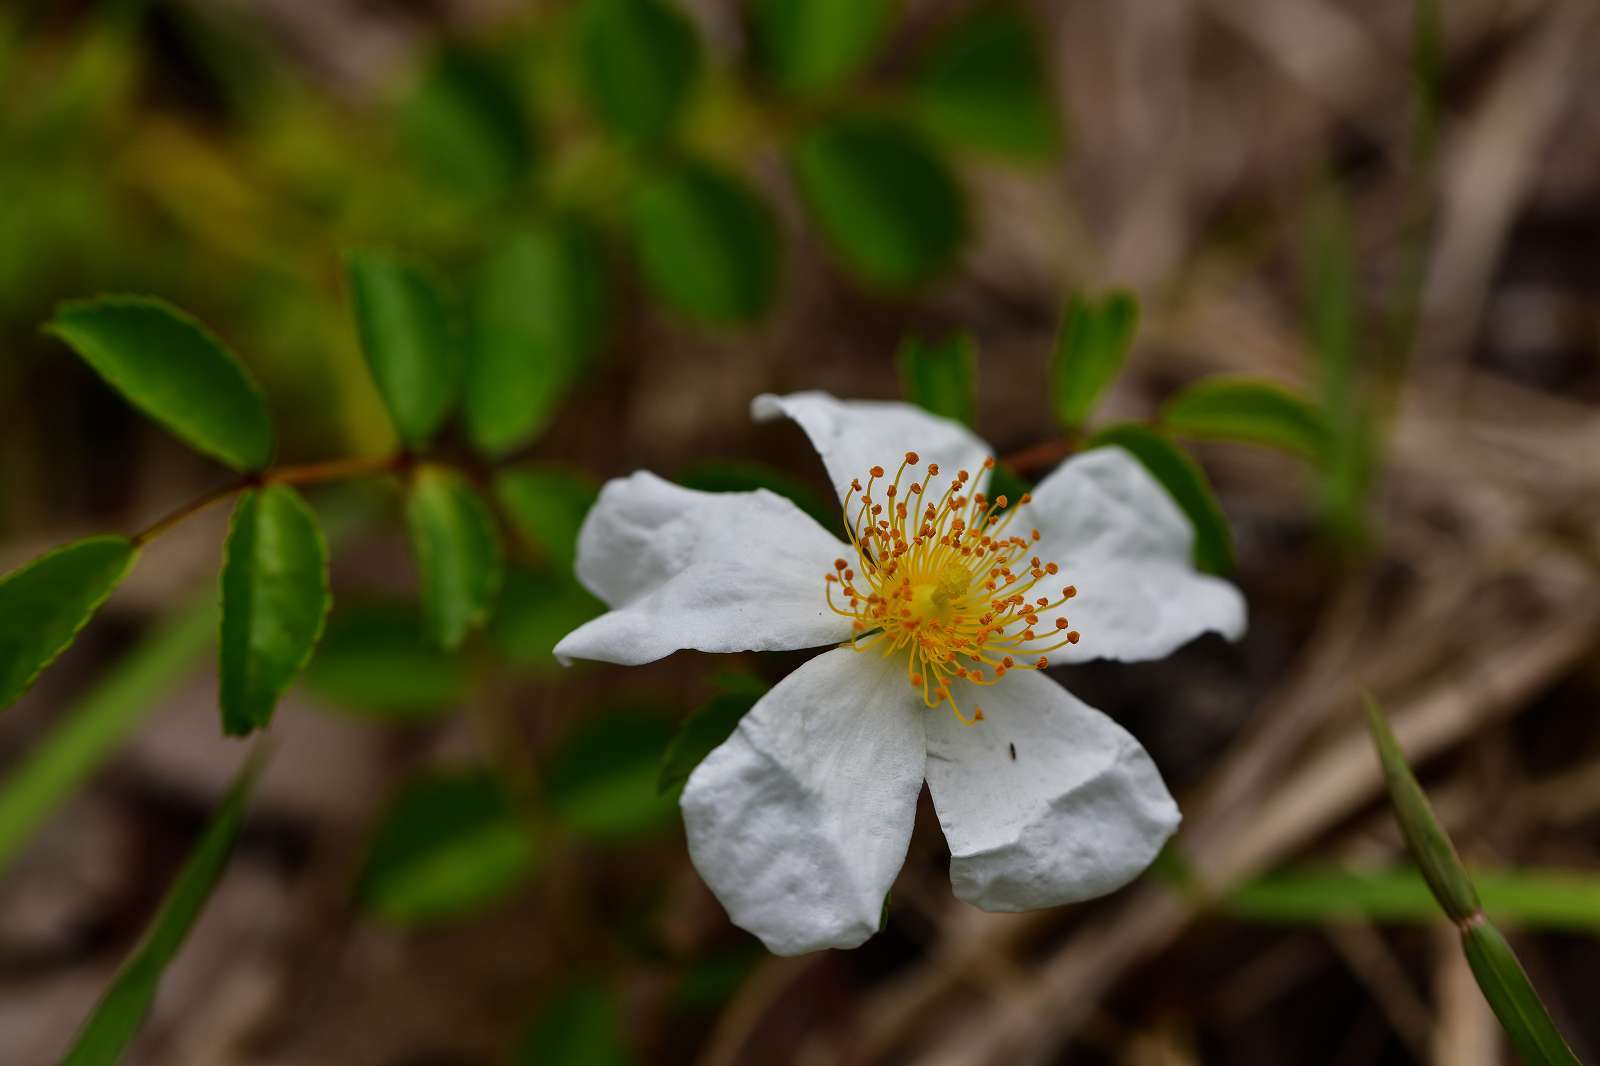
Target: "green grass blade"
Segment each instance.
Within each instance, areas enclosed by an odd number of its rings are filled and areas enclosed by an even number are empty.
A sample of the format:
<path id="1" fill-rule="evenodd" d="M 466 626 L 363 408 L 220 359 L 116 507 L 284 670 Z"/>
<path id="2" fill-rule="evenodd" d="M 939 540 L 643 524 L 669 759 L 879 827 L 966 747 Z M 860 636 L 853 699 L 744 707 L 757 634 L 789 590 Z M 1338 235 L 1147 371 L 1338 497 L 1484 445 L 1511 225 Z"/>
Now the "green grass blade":
<path id="1" fill-rule="evenodd" d="M 1242 883 L 1221 900 L 1222 909 L 1233 916 L 1252 921 L 1293 924 L 1353 920 L 1401 924 L 1423 924 L 1438 920 L 1439 908 L 1427 884 L 1414 868 L 1366 869 L 1308 866 L 1280 870 Z M 1486 912 L 1504 924 L 1519 927 L 1600 934 L 1600 877 L 1580 871 L 1533 869 L 1475 870 L 1471 876 Z"/>
<path id="2" fill-rule="evenodd" d="M 1480 988 L 1520 1056 L 1532 1066 L 1567 1064 L 1578 1066 L 1579 1060 L 1559 1032 L 1509 945 L 1495 927 L 1483 919 L 1467 925 L 1462 931 L 1463 949 Z"/>
<path id="3" fill-rule="evenodd" d="M 245 817 L 248 800 L 260 770 L 261 759 L 253 757 L 247 761 L 198 844 L 190 854 L 144 938 L 124 964 L 79 1033 L 61 1066 L 109 1066 L 119 1060 L 136 1034 L 154 998 L 161 975 L 177 953 L 223 873 Z"/>
<path id="4" fill-rule="evenodd" d="M 1441 908 L 1459 927 L 1466 956 L 1481 990 L 1516 1049 L 1533 1066 L 1548 1064 L 1575 1064 L 1579 1061 L 1565 1042 L 1504 938 L 1484 917 L 1476 892 L 1406 761 L 1377 701 L 1367 694 L 1365 700 L 1368 723 L 1381 762 L 1390 797 L 1408 847 Z"/>
<path id="5" fill-rule="evenodd" d="M 62 717 L 62 724 L 39 744 L 22 765 L 9 769 L 0 785 L 0 870 L 5 868 L 45 820 L 90 774 L 100 767 L 155 706 L 159 698 L 172 689 L 195 668 L 213 640 L 217 616 L 215 597 L 208 594 L 202 601 L 180 610 L 160 625 Z"/>
<path id="6" fill-rule="evenodd" d="M 1481 912 L 1479 899 L 1447 835 L 1437 821 L 1423 791 L 1413 775 L 1381 709 L 1369 694 L 1365 699 L 1368 725 L 1376 747 L 1393 807 L 1408 848 L 1416 860 L 1423 876 L 1446 915 L 1459 924 Z"/>

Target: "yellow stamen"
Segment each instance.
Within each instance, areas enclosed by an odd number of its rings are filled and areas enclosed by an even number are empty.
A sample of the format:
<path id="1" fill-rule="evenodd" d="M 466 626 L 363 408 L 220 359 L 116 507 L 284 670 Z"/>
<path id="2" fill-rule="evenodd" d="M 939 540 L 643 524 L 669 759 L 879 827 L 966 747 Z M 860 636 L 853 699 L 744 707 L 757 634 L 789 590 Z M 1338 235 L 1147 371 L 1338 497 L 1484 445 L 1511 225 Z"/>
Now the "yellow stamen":
<path id="1" fill-rule="evenodd" d="M 988 498 L 981 491 L 963 495 L 972 475 L 959 470 L 941 494 L 935 488 L 939 464 L 928 463 L 925 480 L 909 483 L 909 502 L 897 502 L 905 471 L 921 461 L 917 452 L 908 452 L 884 492 L 888 508 L 874 494 L 886 468 L 874 465 L 863 488 L 860 478 L 853 480 L 843 506 L 855 564 L 840 558 L 823 578 L 828 604 L 836 613 L 852 619 L 851 646 L 858 651 L 876 651 L 884 657 L 905 655 L 907 684 L 920 691 L 929 709 L 947 701 L 958 719 L 969 726 L 985 719 L 981 706 L 964 715 L 950 689 L 954 680 L 990 687 L 1014 670 L 1047 668 L 1047 653 L 1078 642 L 1080 635 L 1059 612 L 1078 590 L 1063 586 L 1059 598 L 1028 595 L 1046 577 L 1058 574 L 1062 568 L 1031 553 L 1042 536 L 1035 528 L 1027 538 L 1003 532 L 1018 510 L 1006 510 L 1007 497 Z M 1048 636 L 1034 632 L 1042 624 Z"/>

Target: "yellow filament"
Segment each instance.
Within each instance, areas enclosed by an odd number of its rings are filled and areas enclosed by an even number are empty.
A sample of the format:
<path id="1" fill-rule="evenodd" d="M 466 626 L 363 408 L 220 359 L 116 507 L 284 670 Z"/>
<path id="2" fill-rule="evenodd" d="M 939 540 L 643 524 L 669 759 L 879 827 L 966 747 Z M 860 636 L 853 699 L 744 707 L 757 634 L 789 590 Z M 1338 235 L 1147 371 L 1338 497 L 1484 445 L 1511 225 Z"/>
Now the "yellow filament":
<path id="1" fill-rule="evenodd" d="M 872 467 L 865 484 L 853 480 L 843 506 L 855 560 L 838 559 L 825 578 L 826 601 L 836 613 L 852 619 L 852 647 L 859 652 L 878 651 L 884 658 L 904 653 L 908 680 L 930 709 L 945 701 L 963 724 L 973 725 L 985 718 L 981 706 L 965 715 L 952 694 L 951 682 L 962 679 L 979 686 L 995 685 L 1009 671 L 1046 668 L 1049 652 L 1078 642 L 1080 635 L 1059 612 L 1076 593 L 1075 586 L 1063 585 L 1058 595 L 1029 595 L 1040 583 L 1059 574 L 1060 567 L 1029 553 L 1041 534 L 1033 529 L 1028 537 L 1004 534 L 1020 508 L 1007 509 L 1004 495 L 993 501 L 976 491 L 963 495 L 972 475 L 959 470 L 933 503 L 931 485 L 941 476 L 937 464 L 930 464 L 924 481 L 906 480 L 906 471 L 919 465 L 918 453 L 908 452 L 880 500 L 876 488 L 887 472 L 880 466 Z"/>

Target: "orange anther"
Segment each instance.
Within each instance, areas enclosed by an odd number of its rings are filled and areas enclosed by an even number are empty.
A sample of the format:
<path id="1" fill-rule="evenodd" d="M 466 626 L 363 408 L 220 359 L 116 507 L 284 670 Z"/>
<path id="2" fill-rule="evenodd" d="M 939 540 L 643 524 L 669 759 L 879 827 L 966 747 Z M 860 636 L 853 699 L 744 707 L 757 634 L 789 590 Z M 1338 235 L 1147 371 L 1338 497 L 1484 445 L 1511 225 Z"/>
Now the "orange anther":
<path id="1" fill-rule="evenodd" d="M 937 463 L 930 463 L 928 467 L 928 473 L 930 477 L 937 476 L 939 473 L 939 467 Z"/>
<path id="2" fill-rule="evenodd" d="M 910 465 L 916 465 L 919 461 L 919 454 L 913 451 L 909 451 L 905 453 L 905 462 Z"/>
<path id="3" fill-rule="evenodd" d="M 985 458 L 984 465 L 984 469 L 991 470 L 995 467 L 995 460 L 993 457 Z"/>
<path id="4" fill-rule="evenodd" d="M 1049 664 L 1047 656 L 1040 656 L 1036 663 L 1036 667 L 1041 670 L 1047 668 Z"/>
<path id="5" fill-rule="evenodd" d="M 1075 645 L 1079 642 L 1080 636 L 1078 631 L 1072 630 L 1067 635 L 1067 639 L 1069 643 Z"/>
<path id="6" fill-rule="evenodd" d="M 1059 568 L 1057 564 L 1053 562 L 1048 562 L 1044 568 L 1047 574 L 1054 575 L 1059 572 Z"/>
<path id="7" fill-rule="evenodd" d="M 1077 594 L 1076 586 L 1069 585 L 1063 589 L 1063 597 L 1067 599 L 1074 598 Z"/>
<path id="8" fill-rule="evenodd" d="M 834 562 L 834 566 L 836 570 L 843 571 L 848 565 L 846 560 L 842 558 L 837 558 Z"/>
<path id="9" fill-rule="evenodd" d="M 1065 618 L 1058 617 L 1055 621 L 1055 625 L 1058 630 L 1066 628 L 1070 622 Z"/>
<path id="10" fill-rule="evenodd" d="M 879 478 L 884 476 L 884 468 L 881 466 L 873 466 L 868 473 L 874 478 Z"/>

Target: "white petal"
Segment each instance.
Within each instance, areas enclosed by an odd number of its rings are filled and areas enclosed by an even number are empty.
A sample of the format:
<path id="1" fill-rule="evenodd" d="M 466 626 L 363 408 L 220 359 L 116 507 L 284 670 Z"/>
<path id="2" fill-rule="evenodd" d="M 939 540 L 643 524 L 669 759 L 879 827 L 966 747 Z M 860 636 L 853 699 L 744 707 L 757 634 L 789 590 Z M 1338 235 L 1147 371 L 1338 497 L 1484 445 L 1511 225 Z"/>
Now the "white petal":
<path id="1" fill-rule="evenodd" d="M 842 401 L 824 392 L 812 391 L 779 396 L 765 393 L 752 401 L 752 415 L 758 422 L 787 417 L 798 423 L 814 445 L 840 498 L 844 499 L 852 479 L 859 478 L 865 483 L 869 469 L 881 464 L 891 477 L 907 451 L 917 452 L 920 460 L 918 471 L 907 480 L 922 480 L 928 462 L 941 467 L 940 486 L 961 469 L 968 469 L 981 485 L 983 461 L 992 454 L 988 446 L 964 426 L 905 403 L 855 400 Z"/>
<path id="2" fill-rule="evenodd" d="M 1039 528 L 1042 538 L 1034 547 L 1041 560 L 1057 562 L 1063 570 L 1045 591 L 1058 595 L 1060 586 L 1074 585 L 1078 595 L 1063 608 L 1073 627 L 1081 633 L 1080 643 L 1050 653 L 1051 659 L 1072 662 L 1100 658 L 1134 662 L 1164 657 L 1203 632 L 1214 631 L 1236 641 L 1247 627 L 1244 597 L 1230 582 L 1198 572 L 1192 564 L 1193 529 L 1188 519 L 1144 467 L 1121 447 L 1104 447 L 1076 455 L 1041 482 L 1015 524 L 1022 529 Z"/>
<path id="3" fill-rule="evenodd" d="M 773 953 L 785 955 L 860 944 L 878 930 L 884 897 L 904 861 L 923 775 L 925 748 L 922 705 L 905 680 L 903 661 L 837 648 L 812 659 L 775 687 L 747 714 L 729 740 L 713 751 L 690 776 L 681 799 L 692 861 L 736 924 L 758 936 Z"/>
<path id="4" fill-rule="evenodd" d="M 645 471 L 607 483 L 580 531 L 576 568 L 579 579 L 613 610 L 567 635 L 553 650 L 559 659 L 586 658 L 635 666 L 686 648 L 717 652 L 795 649 L 840 642 L 850 637 L 850 622 L 827 607 L 823 582 L 837 558 L 854 554 L 788 500 L 764 490 L 748 493 L 706 493 L 682 488 Z"/>
<path id="5" fill-rule="evenodd" d="M 944 706 L 928 711 L 927 779 L 952 854 L 951 875 L 956 895 L 987 911 L 1019 911 L 1060 905 L 1108 893 L 1124 885 L 1146 868 L 1179 824 L 1180 815 L 1149 755 L 1128 732 L 1041 673 L 1017 670 L 992 687 L 978 688 L 964 681 L 954 687 L 966 713 L 980 703 L 986 718 L 968 727 Z"/>

